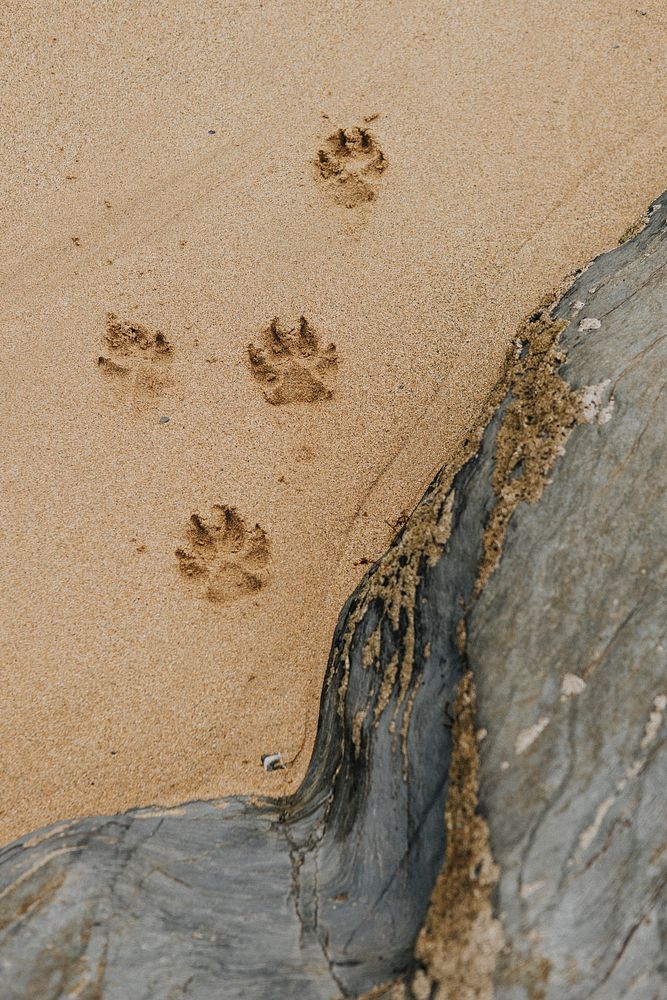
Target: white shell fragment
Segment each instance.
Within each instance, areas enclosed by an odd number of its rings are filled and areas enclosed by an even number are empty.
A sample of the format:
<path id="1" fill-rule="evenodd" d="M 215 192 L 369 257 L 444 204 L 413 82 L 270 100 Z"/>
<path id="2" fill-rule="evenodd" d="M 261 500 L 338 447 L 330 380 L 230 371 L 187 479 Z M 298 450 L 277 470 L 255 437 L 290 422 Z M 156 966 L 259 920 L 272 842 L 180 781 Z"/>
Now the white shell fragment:
<path id="1" fill-rule="evenodd" d="M 606 406 L 602 406 L 604 397 L 611 382 L 610 378 L 597 384 L 586 386 L 581 390 L 580 400 L 582 405 L 582 409 L 579 422 L 590 424 L 596 423 L 604 424 L 611 420 L 615 404 L 613 396 L 613 390 Z"/>
<path id="2" fill-rule="evenodd" d="M 535 724 L 521 731 L 518 735 L 515 742 L 515 753 L 519 755 L 525 752 L 539 736 L 550 722 L 549 717 L 543 716 Z"/>
<path id="3" fill-rule="evenodd" d="M 562 679 L 560 691 L 561 695 L 561 701 L 565 701 L 569 698 L 580 694 L 586 688 L 586 682 L 580 676 L 570 673 L 566 673 Z"/>
<path id="4" fill-rule="evenodd" d="M 601 325 L 601 321 L 598 319 L 593 317 L 582 319 L 582 321 L 579 324 L 579 330 L 583 332 L 600 329 Z"/>

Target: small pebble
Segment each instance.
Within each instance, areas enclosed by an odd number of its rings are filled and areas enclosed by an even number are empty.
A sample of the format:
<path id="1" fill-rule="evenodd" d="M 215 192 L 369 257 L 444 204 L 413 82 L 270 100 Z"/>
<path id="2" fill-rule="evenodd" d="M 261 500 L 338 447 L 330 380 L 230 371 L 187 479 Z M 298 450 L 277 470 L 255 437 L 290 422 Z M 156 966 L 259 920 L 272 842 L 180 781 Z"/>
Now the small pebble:
<path id="1" fill-rule="evenodd" d="M 209 129 L 208 132 L 209 135 L 213 135 L 216 134 L 216 130 L 212 129 Z"/>
<path id="2" fill-rule="evenodd" d="M 160 424 L 165 424 L 169 422 L 171 417 L 167 416 L 162 416 L 158 419 Z"/>
<path id="3" fill-rule="evenodd" d="M 279 753 L 266 754 L 262 755 L 261 760 L 262 765 L 265 771 L 269 772 L 279 769 L 285 769 L 286 767 L 282 759 L 282 754 L 278 752 Z"/>

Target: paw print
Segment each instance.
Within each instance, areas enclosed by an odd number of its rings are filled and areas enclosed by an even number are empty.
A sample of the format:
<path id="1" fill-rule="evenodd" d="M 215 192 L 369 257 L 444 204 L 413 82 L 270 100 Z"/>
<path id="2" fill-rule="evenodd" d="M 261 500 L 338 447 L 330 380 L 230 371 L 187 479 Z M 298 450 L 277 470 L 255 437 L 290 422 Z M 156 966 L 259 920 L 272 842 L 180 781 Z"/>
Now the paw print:
<path id="1" fill-rule="evenodd" d="M 265 532 L 258 524 L 250 530 L 235 508 L 216 503 L 211 509 L 211 516 L 206 520 L 196 513 L 191 515 L 187 531 L 188 548 L 177 548 L 175 553 L 181 573 L 201 590 L 202 595 L 215 603 L 225 606 L 262 589 L 268 581 L 265 570 L 270 560 L 270 544 Z"/>
<path id="2" fill-rule="evenodd" d="M 385 157 L 376 140 L 367 129 L 359 127 L 348 129 L 340 129 L 332 134 L 318 153 L 316 164 L 320 181 L 329 191 L 336 202 L 348 208 L 352 208 L 375 199 L 377 185 L 387 165 Z"/>
<path id="3" fill-rule="evenodd" d="M 272 404 L 299 402 L 314 402 L 318 400 L 329 398 L 333 395 L 332 384 L 337 376 L 338 360 L 335 344 L 331 343 L 325 348 L 320 346 L 319 337 L 303 315 L 294 329 L 284 329 L 277 318 L 273 319 L 267 329 L 262 333 L 261 346 L 248 345 L 248 353 L 252 374 L 261 387 L 267 401 Z"/>
<path id="4" fill-rule="evenodd" d="M 103 344 L 108 354 L 99 356 L 97 361 L 100 372 L 113 381 L 117 388 L 131 391 L 138 402 L 154 399 L 160 396 L 169 383 L 168 371 L 173 355 L 172 345 L 161 331 L 153 331 L 142 324 L 119 320 L 115 314 L 109 312 Z"/>

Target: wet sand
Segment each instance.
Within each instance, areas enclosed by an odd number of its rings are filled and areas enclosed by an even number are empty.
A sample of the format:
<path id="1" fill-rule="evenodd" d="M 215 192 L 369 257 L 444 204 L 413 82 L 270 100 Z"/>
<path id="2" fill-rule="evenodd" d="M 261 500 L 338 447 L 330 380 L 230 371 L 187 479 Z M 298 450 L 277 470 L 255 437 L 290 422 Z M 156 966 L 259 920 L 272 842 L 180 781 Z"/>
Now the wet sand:
<path id="1" fill-rule="evenodd" d="M 3 12 L 1 194 L 2 375 L 0 569 L 0 841 L 62 817 L 239 792 L 274 792 L 295 788 L 308 761 L 332 630 L 343 601 L 473 421 L 524 315 L 569 272 L 613 244 L 664 186 L 667 11 L 600 0 L 586 6 L 514 1 L 489 4 L 228 4 L 163 3 L 158 6 L 41 3 Z M 263 773 L 259 755 L 278 749 L 291 764 L 286 771 Z"/>

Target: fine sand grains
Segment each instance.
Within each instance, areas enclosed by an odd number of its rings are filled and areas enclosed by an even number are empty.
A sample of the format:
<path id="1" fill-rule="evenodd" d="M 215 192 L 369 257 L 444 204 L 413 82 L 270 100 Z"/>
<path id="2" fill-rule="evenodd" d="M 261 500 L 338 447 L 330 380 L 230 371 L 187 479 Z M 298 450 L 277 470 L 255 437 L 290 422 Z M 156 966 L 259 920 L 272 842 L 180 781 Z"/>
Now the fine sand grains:
<path id="1" fill-rule="evenodd" d="M 62 817 L 232 793 L 292 791 L 307 765 L 332 631 L 345 598 L 385 547 L 434 474 L 474 424 L 522 320 L 567 273 L 614 243 L 667 184 L 665 173 L 665 5 L 596 0 L 584 6 L 510 0 L 497 3 L 281 3 L 209 5 L 172 0 L 156 5 L 47 2 L 3 10 L 0 282 L 2 286 L 0 464 L 0 842 Z M 288 768 L 265 772 L 260 758 L 279 751 Z"/>

